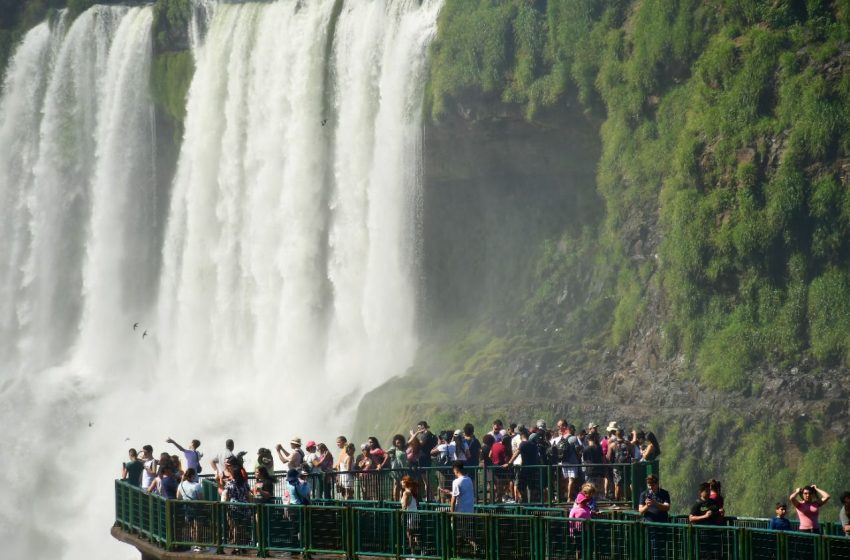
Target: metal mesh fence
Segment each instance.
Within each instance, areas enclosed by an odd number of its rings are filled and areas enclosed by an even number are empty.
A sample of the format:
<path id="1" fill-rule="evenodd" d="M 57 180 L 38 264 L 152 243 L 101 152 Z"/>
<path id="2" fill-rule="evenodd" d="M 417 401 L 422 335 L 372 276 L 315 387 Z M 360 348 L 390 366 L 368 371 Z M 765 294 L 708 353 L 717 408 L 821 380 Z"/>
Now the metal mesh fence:
<path id="1" fill-rule="evenodd" d="M 460 559 L 481 560 L 486 559 L 489 543 L 489 523 L 491 516 L 480 514 L 454 513 L 448 515 L 452 558 Z"/>
<path id="2" fill-rule="evenodd" d="M 618 521 L 611 521 L 599 520 L 589 524 L 586 529 L 588 533 L 585 538 L 589 547 L 592 558 L 602 560 L 628 560 L 637 556 L 639 550 L 637 534 L 633 523 Z"/>
<path id="3" fill-rule="evenodd" d="M 396 512 L 391 510 L 371 508 L 358 509 L 352 511 L 353 517 L 355 544 L 354 543 L 355 553 L 370 556 L 390 556 L 395 554 L 396 546 Z"/>
<path id="4" fill-rule="evenodd" d="M 399 552 L 400 556 L 408 558 L 443 558 L 445 542 L 444 516 L 440 512 L 419 510 L 415 512 L 400 512 L 401 538 L 401 548 Z"/>
<path id="5" fill-rule="evenodd" d="M 308 539 L 307 548 L 309 552 L 336 554 L 345 554 L 347 548 L 346 543 L 348 536 L 348 527 L 346 509 L 341 507 L 308 507 L 304 511 L 307 516 Z"/>
<path id="6" fill-rule="evenodd" d="M 819 558 L 818 553 L 819 535 L 795 532 L 785 532 L 786 548 L 786 558 L 796 560 L 816 560 Z"/>
<path id="7" fill-rule="evenodd" d="M 551 560 L 575 560 L 582 557 L 583 549 L 583 538 L 585 525 L 584 521 L 569 520 L 562 518 L 544 517 L 540 519 L 541 527 L 542 548 L 545 557 Z"/>
<path id="8" fill-rule="evenodd" d="M 533 517 L 525 516 L 513 516 L 501 515 L 492 519 L 493 531 L 493 541 L 495 549 L 494 557 L 500 560 L 533 560 L 537 558 L 536 549 L 537 542 L 535 530 L 537 523 Z"/>
<path id="9" fill-rule="evenodd" d="M 644 535 L 643 539 L 644 551 L 643 557 L 652 560 L 676 560 L 690 557 L 689 526 L 680 524 L 656 523 L 644 523 Z"/>
<path id="10" fill-rule="evenodd" d="M 782 558 L 781 553 L 782 548 L 781 543 L 781 533 L 764 529 L 757 529 L 753 528 L 745 532 L 746 547 L 749 560 L 777 560 Z"/>
<path id="11" fill-rule="evenodd" d="M 843 536 L 827 536 L 823 538 L 823 546 L 826 558 L 830 560 L 850 560 L 850 539 Z"/>
<path id="12" fill-rule="evenodd" d="M 215 547 L 220 543 L 219 525 L 216 521 L 218 504 L 214 502 L 202 501 L 171 501 L 172 545 Z"/>
<path id="13" fill-rule="evenodd" d="M 276 551 L 299 552 L 303 550 L 302 538 L 304 534 L 305 506 L 263 505 L 262 525 L 261 529 L 266 550 Z"/>
<path id="14" fill-rule="evenodd" d="M 728 527 L 702 525 L 694 525 L 694 557 L 699 560 L 736 560 L 738 556 L 737 537 L 738 533 L 734 528 Z"/>
<path id="15" fill-rule="evenodd" d="M 231 502 L 220 503 L 220 519 L 223 524 L 221 530 L 223 546 L 235 549 L 257 548 L 258 544 L 257 534 L 258 507 L 254 504 Z"/>

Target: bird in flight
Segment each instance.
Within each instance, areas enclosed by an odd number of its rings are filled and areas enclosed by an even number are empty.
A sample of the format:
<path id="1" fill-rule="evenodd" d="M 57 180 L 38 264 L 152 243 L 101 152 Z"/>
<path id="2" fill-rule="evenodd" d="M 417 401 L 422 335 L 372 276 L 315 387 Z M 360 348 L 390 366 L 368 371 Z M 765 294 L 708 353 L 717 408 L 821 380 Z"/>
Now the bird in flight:
<path id="1" fill-rule="evenodd" d="M 327 118 L 326 118 L 322 120 L 321 123 L 322 126 L 325 126 L 328 120 Z"/>
<path id="2" fill-rule="evenodd" d="M 148 334 L 147 330 L 145 330 L 142 335 L 143 340 Z"/>
<path id="3" fill-rule="evenodd" d="M 90 428 L 93 427 L 93 422 L 91 421 L 89 421 L 88 425 Z"/>
<path id="4" fill-rule="evenodd" d="M 133 329 L 134 331 L 138 328 L 139 324 L 138 322 L 137 322 L 133 324 Z"/>

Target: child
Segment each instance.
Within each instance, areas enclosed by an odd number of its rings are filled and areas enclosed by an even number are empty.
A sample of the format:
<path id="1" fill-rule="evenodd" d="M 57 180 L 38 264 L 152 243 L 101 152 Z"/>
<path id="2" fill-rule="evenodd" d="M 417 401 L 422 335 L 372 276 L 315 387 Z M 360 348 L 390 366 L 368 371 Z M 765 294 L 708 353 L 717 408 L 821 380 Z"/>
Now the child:
<path id="1" fill-rule="evenodd" d="M 785 517 L 787 513 L 787 505 L 783 503 L 776 503 L 776 517 L 772 518 L 768 529 L 779 531 L 787 531 L 791 530 L 791 522 Z"/>

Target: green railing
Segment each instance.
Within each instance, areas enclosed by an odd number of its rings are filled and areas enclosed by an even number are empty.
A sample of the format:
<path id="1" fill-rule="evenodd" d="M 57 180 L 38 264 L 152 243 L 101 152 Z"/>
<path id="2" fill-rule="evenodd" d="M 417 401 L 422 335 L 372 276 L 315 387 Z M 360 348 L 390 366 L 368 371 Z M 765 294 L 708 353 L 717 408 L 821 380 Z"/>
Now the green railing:
<path id="1" fill-rule="evenodd" d="M 730 518 L 727 526 L 710 526 L 644 522 L 632 512 L 621 511 L 589 520 L 567 519 L 565 509 L 511 505 L 478 504 L 474 514 L 448 513 L 445 504 L 423 502 L 416 513 L 379 503 L 338 502 L 307 506 L 166 500 L 118 480 L 115 484 L 116 525 L 128 532 L 170 551 L 197 545 L 220 552 L 226 549 L 247 549 L 262 557 L 279 552 L 307 555 L 333 555 L 354 559 L 359 557 L 412 558 L 427 560 L 574 560 L 578 559 L 645 560 L 850 560 L 850 539 L 835 534 L 841 527 L 824 523 L 824 536 L 793 531 L 779 532 L 765 529 L 766 519 Z"/>

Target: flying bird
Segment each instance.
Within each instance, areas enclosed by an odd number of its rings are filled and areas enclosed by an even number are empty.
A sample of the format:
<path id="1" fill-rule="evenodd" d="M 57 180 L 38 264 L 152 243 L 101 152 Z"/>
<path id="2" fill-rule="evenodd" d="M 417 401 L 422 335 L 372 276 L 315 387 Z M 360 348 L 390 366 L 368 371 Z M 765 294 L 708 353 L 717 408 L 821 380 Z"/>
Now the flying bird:
<path id="1" fill-rule="evenodd" d="M 93 422 L 91 421 L 89 421 L 88 425 L 90 428 L 93 427 Z"/>
<path id="2" fill-rule="evenodd" d="M 134 331 L 138 329 L 139 323 L 137 322 L 133 324 L 133 329 Z"/>
<path id="3" fill-rule="evenodd" d="M 142 335 L 143 340 L 148 334 L 147 330 L 145 330 Z"/>
<path id="4" fill-rule="evenodd" d="M 322 120 L 321 123 L 322 126 L 325 126 L 328 120 L 327 118 L 326 118 Z"/>

